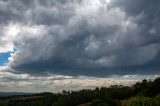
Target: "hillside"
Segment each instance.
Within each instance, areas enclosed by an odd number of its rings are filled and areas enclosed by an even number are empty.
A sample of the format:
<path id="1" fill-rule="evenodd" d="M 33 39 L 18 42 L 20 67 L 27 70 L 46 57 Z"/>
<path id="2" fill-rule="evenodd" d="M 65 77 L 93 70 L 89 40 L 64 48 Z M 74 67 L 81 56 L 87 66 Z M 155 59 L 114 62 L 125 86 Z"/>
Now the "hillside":
<path id="1" fill-rule="evenodd" d="M 114 85 L 107 88 L 108 87 L 104 87 L 93 89 L 95 90 L 85 89 L 77 91 L 64 91 L 60 93 L 55 94 L 46 92 L 45 93 L 33 94 L 17 95 L 9 96 L 4 96 L 0 97 L 0 106 L 160 106 L 160 78 L 158 78 L 153 81 L 150 81 L 144 80 L 141 82 L 139 82 L 134 85 L 130 87 L 125 86 L 121 85 Z"/>

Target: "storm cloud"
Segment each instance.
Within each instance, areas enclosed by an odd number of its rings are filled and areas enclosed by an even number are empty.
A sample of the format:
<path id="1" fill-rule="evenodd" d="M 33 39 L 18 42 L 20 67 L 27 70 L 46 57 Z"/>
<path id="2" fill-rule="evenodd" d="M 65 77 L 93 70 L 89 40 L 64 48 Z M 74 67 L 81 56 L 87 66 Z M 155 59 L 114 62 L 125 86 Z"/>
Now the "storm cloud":
<path id="1" fill-rule="evenodd" d="M 41 75 L 47 73 L 76 76 L 82 75 L 93 76 L 121 75 L 130 74 L 159 74 L 160 66 L 160 28 L 160 8 L 159 10 L 160 1 L 158 0 L 151 1 L 141 0 L 68 0 L 18 0 L 5 0 L 0 2 L 0 42 L 0 52 L 12 51 L 16 50 L 9 59 L 8 67 L 9 67 L 17 73 L 24 73 L 37 75 Z"/>

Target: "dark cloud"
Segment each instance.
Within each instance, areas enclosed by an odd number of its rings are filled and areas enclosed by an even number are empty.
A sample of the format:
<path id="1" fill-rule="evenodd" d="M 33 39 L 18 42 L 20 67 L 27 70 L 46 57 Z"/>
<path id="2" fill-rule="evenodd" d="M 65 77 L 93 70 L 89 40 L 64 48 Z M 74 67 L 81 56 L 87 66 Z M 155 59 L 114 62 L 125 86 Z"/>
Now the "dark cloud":
<path id="1" fill-rule="evenodd" d="M 17 51 L 12 56 L 8 65 L 18 72 L 23 73 L 37 74 L 50 73 L 70 75 L 91 75 L 98 76 L 116 74 L 149 74 L 153 73 L 157 74 L 159 71 L 159 66 L 160 50 L 159 46 L 160 38 L 159 34 L 160 32 L 160 26 L 159 21 L 160 17 L 159 0 L 152 1 L 138 0 L 112 0 L 108 3 L 104 0 L 80 0 L 76 1 L 72 0 L 27 0 L 18 0 L 14 1 L 0 1 L 0 13 L 3 18 L 0 19 L 0 23 L 1 27 L 10 25 L 11 30 L 16 24 L 18 30 L 19 30 L 12 42 Z"/>

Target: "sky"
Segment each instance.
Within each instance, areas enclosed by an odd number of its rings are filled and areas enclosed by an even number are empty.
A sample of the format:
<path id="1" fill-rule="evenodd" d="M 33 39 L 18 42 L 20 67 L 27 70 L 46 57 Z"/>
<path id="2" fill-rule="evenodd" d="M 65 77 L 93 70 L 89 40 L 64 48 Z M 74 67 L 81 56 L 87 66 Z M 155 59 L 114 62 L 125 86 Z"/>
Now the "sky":
<path id="1" fill-rule="evenodd" d="M 0 91 L 11 92 L 59 92 L 63 90 L 93 89 L 96 87 L 115 85 L 115 84 L 130 85 L 144 79 L 153 79 L 160 76 L 160 0 L 83 0 L 1 0 L 0 3 Z"/>

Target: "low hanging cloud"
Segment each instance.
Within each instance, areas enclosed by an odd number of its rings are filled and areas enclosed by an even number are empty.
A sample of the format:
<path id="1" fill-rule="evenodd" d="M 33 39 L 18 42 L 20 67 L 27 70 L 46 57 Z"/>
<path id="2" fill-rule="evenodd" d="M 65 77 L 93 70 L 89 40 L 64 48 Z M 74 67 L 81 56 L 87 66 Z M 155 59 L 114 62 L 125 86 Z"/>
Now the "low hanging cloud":
<path id="1" fill-rule="evenodd" d="M 130 86 L 138 81 L 140 81 L 145 78 L 146 79 L 152 79 L 156 77 L 157 76 L 149 75 L 142 76 L 136 75 L 132 75 L 118 76 L 114 76 L 114 75 L 107 78 L 86 77 L 84 76 L 75 77 L 59 75 L 41 76 L 36 77 L 28 74 L 16 74 L 8 72 L 0 72 L 0 79 L 1 81 L 0 86 L 0 90 L 3 91 L 14 91 L 18 92 L 22 91 L 35 92 L 42 92 L 46 91 L 51 92 L 60 92 L 65 89 L 66 90 L 70 90 L 89 89 L 94 89 L 99 86 L 108 87 L 111 85 L 113 85 L 117 84 Z"/>
<path id="2" fill-rule="evenodd" d="M 8 67 L 12 68 L 13 72 L 33 74 L 36 75 L 48 73 L 77 76 L 81 75 L 98 76 L 103 76 L 115 74 L 121 75 L 128 74 L 158 74 L 160 69 L 159 65 L 160 61 L 160 34 L 160 26 L 159 22 L 160 16 L 159 1 L 131 0 L 76 0 L 78 1 L 70 0 L 19 0 L 12 1 L 10 0 L 0 1 L 0 24 L 1 30 L 0 41 L 0 52 L 4 52 L 16 50 L 9 59 Z"/>

